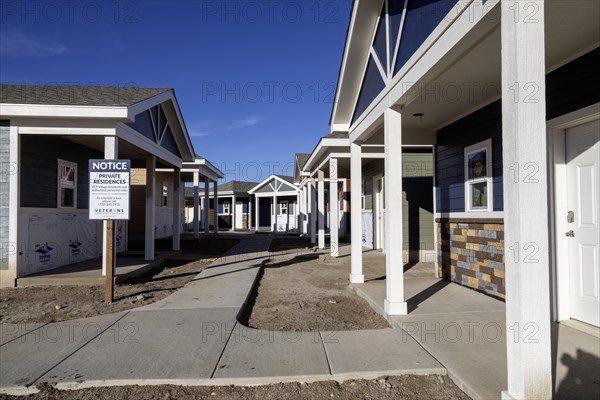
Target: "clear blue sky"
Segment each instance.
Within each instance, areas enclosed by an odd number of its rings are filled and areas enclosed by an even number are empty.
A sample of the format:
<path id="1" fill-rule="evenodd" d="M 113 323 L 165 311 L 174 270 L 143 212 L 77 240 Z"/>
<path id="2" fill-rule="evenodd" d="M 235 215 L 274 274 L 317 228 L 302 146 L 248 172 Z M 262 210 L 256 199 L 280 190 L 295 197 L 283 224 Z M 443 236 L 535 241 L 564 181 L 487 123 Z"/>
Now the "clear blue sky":
<path id="1" fill-rule="evenodd" d="M 328 125 L 351 6 L 351 0 L 249 1 L 142 1 L 59 2 L 31 1 L 3 1 L 0 5 L 0 80 L 4 83 L 36 84 L 127 85 L 174 88 L 196 151 L 227 172 L 226 180 L 257 178 L 257 163 L 263 180 L 273 167 L 276 173 L 294 173 L 290 166 L 295 152 L 311 152 L 319 137 L 329 133 Z"/>

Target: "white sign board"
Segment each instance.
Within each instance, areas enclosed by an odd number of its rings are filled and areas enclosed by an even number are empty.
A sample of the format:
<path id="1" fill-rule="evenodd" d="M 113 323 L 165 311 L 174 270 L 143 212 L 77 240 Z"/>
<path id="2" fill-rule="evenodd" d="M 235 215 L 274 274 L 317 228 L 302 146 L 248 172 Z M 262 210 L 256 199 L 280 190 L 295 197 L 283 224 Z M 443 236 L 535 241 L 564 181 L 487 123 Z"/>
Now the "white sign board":
<path id="1" fill-rule="evenodd" d="M 94 220 L 129 220 L 130 191 L 130 160 L 104 160 L 98 159 L 89 161 L 89 219 Z"/>
<path id="2" fill-rule="evenodd" d="M 277 215 L 277 221 L 276 231 L 279 232 L 287 232 L 287 224 L 288 220 L 287 215 Z"/>

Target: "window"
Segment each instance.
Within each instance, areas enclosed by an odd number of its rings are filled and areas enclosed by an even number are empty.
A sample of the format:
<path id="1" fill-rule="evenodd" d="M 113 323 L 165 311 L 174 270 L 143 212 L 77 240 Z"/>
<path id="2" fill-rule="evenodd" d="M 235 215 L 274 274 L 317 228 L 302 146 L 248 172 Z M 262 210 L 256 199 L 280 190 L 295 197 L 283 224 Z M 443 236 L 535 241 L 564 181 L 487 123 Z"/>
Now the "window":
<path id="1" fill-rule="evenodd" d="M 465 209 L 467 212 L 472 211 L 492 211 L 492 148 L 491 139 L 489 139 L 464 149 L 465 171 Z"/>
<path id="2" fill-rule="evenodd" d="M 280 205 L 280 214 L 283 215 L 287 215 L 288 211 L 288 205 L 287 201 L 282 201 Z"/>
<path id="3" fill-rule="evenodd" d="M 223 213 L 226 214 L 230 214 L 230 203 L 227 201 L 226 200 L 223 204 Z"/>
<path id="4" fill-rule="evenodd" d="M 167 207 L 168 205 L 168 186 L 166 182 L 163 182 L 162 187 L 162 205 L 163 207 Z"/>
<path id="5" fill-rule="evenodd" d="M 58 208 L 76 208 L 77 184 L 77 164 L 75 163 L 59 159 L 58 162 Z"/>

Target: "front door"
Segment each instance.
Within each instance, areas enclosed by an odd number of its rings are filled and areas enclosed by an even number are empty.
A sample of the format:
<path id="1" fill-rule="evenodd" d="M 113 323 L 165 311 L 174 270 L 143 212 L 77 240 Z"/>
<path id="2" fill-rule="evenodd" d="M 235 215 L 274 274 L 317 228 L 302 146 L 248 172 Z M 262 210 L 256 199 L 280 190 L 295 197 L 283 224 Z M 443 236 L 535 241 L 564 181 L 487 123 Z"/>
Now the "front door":
<path id="1" fill-rule="evenodd" d="M 235 224 L 234 229 L 245 229 L 248 228 L 243 226 L 243 202 L 241 201 L 236 201 L 235 208 Z"/>
<path id="2" fill-rule="evenodd" d="M 567 169 L 567 181 L 568 229 L 567 233 L 569 244 L 570 306 L 572 318 L 600 327 L 600 175 L 600 119 L 567 130 L 566 135 Z"/>

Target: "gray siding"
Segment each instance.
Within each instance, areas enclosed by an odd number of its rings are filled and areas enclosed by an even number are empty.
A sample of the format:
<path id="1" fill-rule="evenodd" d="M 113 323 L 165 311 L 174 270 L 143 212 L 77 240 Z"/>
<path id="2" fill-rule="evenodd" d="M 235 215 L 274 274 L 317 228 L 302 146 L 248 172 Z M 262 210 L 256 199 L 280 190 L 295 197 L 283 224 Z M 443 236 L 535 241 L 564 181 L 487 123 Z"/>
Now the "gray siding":
<path id="1" fill-rule="evenodd" d="M 493 207 L 493 211 L 503 211 L 503 185 L 502 176 L 503 172 L 502 151 L 502 123 L 501 102 L 497 101 L 437 131 L 436 159 L 436 189 L 437 211 L 442 213 L 453 212 L 465 212 L 464 175 L 464 148 L 488 139 L 492 140 Z"/>
<path id="2" fill-rule="evenodd" d="M 406 247 L 407 243 L 410 250 L 433 250 L 434 236 L 433 209 L 433 157 L 430 151 L 409 150 L 403 152 L 403 239 Z M 365 197 L 365 209 L 373 211 L 373 177 L 384 173 L 384 161 L 378 158 L 363 166 L 363 193 Z"/>
<path id="3" fill-rule="evenodd" d="M 87 209 L 89 196 L 88 190 L 88 165 L 89 159 L 98 158 L 104 158 L 102 153 L 82 145 L 71 142 L 62 138 L 24 135 L 21 139 L 21 207 L 52 208 L 57 208 L 57 178 L 58 158 L 78 164 L 77 209 Z"/>
<path id="4" fill-rule="evenodd" d="M 10 160 L 10 123 L 6 120 L 0 120 L 0 195 L 0 269 L 6 269 L 8 266 L 8 255 L 6 250 L 8 245 L 9 235 L 9 172 L 11 169 L 9 164 Z"/>

